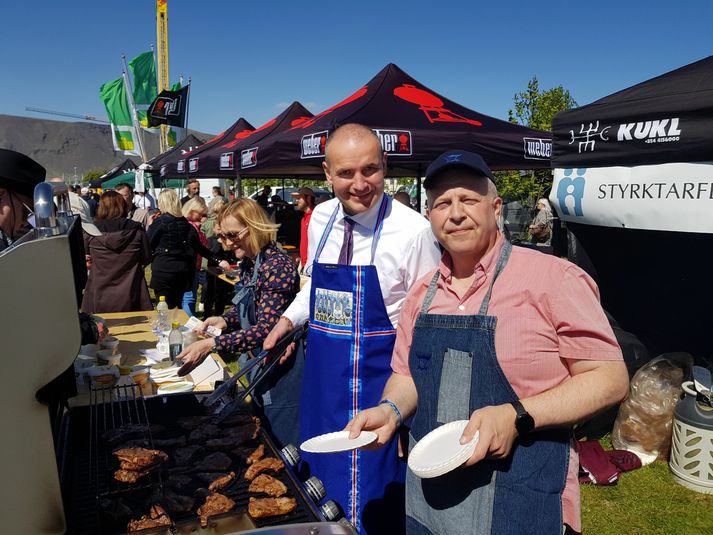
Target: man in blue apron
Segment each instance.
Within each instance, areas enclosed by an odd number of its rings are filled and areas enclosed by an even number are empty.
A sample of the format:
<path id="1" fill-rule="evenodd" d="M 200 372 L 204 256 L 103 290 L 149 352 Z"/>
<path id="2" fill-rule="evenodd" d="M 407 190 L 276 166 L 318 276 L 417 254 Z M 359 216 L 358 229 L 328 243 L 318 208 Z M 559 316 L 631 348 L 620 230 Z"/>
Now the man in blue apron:
<path id="1" fill-rule="evenodd" d="M 316 206 L 310 221 L 308 271 L 311 267 L 311 278 L 281 319 L 264 344 L 268 349 L 294 325 L 309 320 L 300 420 L 301 440 L 339 430 L 360 411 L 377 403 L 391 371 L 390 362 L 401 305 L 410 286 L 438 263 L 440 252 L 424 217 L 384 195 L 386 156 L 374 131 L 361 125 L 347 124 L 334 131 L 327 142 L 323 167 L 336 198 Z M 405 466 L 397 457 L 397 442 L 393 440 L 378 452 L 358 451 L 319 455 L 303 453 L 303 459 L 310 472 L 325 482 L 328 498 L 335 500 L 360 533 L 397 533 L 403 530 L 403 486 Z"/>
<path id="2" fill-rule="evenodd" d="M 375 430 L 379 437 L 372 449 L 388 443 L 403 419 L 414 415 L 410 431 L 410 447 L 440 425 L 457 420 L 470 420 L 460 440 L 465 444 L 479 431 L 479 440 L 471 458 L 462 466 L 438 478 L 420 479 L 409 471 L 406 482 L 407 533 L 473 533 L 498 535 L 561 534 L 564 526 L 579 531 L 579 500 L 576 469 L 567 427 L 621 400 L 628 392 L 628 375 L 618 346 L 602 310 L 594 282 L 577 267 L 561 259 L 509 244 L 496 226 L 502 204 L 492 181 L 492 173 L 480 156 L 463 151 L 449 151 L 428 166 L 425 184 L 432 230 L 445 250 L 438 269 L 414 284 L 403 307 L 392 364 L 393 372 L 376 407 L 360 413 L 348 426 L 353 437 L 363 429 Z"/>

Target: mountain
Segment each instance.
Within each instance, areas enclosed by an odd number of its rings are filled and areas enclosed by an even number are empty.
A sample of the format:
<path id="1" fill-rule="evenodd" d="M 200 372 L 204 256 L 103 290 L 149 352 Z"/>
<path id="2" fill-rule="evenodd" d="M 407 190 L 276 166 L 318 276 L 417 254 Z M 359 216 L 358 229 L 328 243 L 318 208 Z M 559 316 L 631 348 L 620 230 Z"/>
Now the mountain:
<path id="1" fill-rule="evenodd" d="M 17 151 L 28 155 L 46 168 L 48 177 L 58 176 L 70 179 L 76 173 L 80 179 L 83 174 L 92 171 L 106 171 L 124 161 L 126 156 L 113 150 L 109 125 L 84 122 L 70 122 L 4 115 L 0 114 L 0 147 Z M 149 159 L 159 154 L 159 143 L 158 136 L 148 134 L 144 136 Z M 209 140 L 214 135 L 188 130 L 200 139 Z M 140 156 L 129 156 L 134 161 L 140 164 Z"/>

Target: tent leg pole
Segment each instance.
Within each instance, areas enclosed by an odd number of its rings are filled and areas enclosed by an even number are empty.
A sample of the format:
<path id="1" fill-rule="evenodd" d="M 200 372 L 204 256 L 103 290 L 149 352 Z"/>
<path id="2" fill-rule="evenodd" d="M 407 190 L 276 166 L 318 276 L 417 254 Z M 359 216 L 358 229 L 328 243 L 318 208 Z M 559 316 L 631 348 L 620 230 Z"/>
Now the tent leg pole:
<path id="1" fill-rule="evenodd" d="M 236 176 L 235 189 L 237 198 L 241 198 L 243 197 L 243 193 L 242 180 L 239 173 L 237 173 Z"/>
<path id="2" fill-rule="evenodd" d="M 417 210 L 420 214 L 421 212 L 422 201 L 421 188 L 421 165 L 419 164 L 417 171 L 417 179 L 416 183 L 417 189 L 416 195 L 417 199 Z"/>

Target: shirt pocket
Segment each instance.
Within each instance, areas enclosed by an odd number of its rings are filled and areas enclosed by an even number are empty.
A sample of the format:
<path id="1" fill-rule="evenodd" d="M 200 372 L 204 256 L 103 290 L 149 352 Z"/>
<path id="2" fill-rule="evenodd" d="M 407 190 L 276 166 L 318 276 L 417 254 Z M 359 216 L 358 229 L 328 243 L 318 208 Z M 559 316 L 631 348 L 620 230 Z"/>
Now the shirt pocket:
<path id="1" fill-rule="evenodd" d="M 470 409 L 472 366 L 473 359 L 471 353 L 453 349 L 447 348 L 444 355 L 438 394 L 437 413 L 437 422 L 442 423 L 447 423 L 452 421 L 469 419 Z"/>

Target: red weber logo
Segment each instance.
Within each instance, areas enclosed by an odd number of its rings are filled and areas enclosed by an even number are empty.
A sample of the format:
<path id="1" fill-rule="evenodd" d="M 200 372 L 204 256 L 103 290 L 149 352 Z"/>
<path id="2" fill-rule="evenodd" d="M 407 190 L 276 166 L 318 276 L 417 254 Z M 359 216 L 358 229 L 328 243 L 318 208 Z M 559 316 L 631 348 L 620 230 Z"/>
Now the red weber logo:
<path id="1" fill-rule="evenodd" d="M 310 134 L 302 137 L 301 142 L 301 159 L 312 158 L 317 158 L 324 157 L 325 153 L 325 148 L 328 136 L 328 131 L 323 131 Z"/>
<path id="2" fill-rule="evenodd" d="M 234 165 L 233 161 L 234 159 L 234 153 L 232 152 L 221 153 L 219 168 L 225 170 L 234 170 Z"/>
<path id="3" fill-rule="evenodd" d="M 412 153 L 412 143 L 411 132 L 403 130 L 385 130 L 375 129 L 374 131 L 379 138 L 383 149 L 388 155 L 397 156 L 410 156 Z"/>
<path id="4" fill-rule="evenodd" d="M 185 173 L 185 160 L 179 160 L 177 163 L 177 172 L 180 173 Z"/>
<path id="5" fill-rule="evenodd" d="M 197 157 L 189 159 L 189 172 L 194 172 L 198 170 L 198 161 L 199 159 L 200 158 Z"/>
<path id="6" fill-rule="evenodd" d="M 244 150 L 241 153 L 241 169 L 250 167 L 254 167 L 257 163 L 257 155 L 258 147 Z"/>

